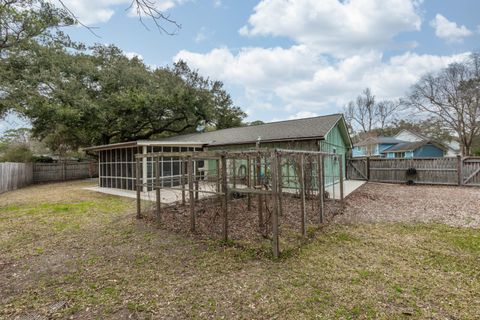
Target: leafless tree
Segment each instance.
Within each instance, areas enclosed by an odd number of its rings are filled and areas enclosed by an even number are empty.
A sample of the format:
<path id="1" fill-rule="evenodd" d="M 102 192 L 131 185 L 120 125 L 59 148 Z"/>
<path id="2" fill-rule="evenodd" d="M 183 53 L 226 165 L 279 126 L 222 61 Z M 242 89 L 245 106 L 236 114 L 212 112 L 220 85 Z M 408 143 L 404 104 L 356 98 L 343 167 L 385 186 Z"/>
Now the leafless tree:
<path id="1" fill-rule="evenodd" d="M 408 103 L 419 111 L 431 115 L 439 120 L 453 132 L 455 132 L 461 145 L 462 155 L 469 156 L 472 152 L 471 148 L 475 137 L 480 134 L 480 55 L 477 53 L 471 55 L 465 62 L 451 64 L 446 68 L 436 73 L 430 73 L 421 78 L 412 88 L 410 95 L 408 99 Z"/>
<path id="2" fill-rule="evenodd" d="M 126 10 L 131 10 L 135 12 L 143 26 L 147 29 L 149 29 L 147 25 L 144 20 L 144 17 L 150 18 L 153 22 L 156 28 L 162 33 L 169 35 L 175 35 L 182 26 L 174 20 L 167 14 L 160 10 L 159 11 L 158 4 L 159 0 L 131 0 L 130 4 Z M 66 4 L 64 0 L 57 0 L 60 4 L 75 20 L 78 24 L 86 28 L 92 33 L 97 36 L 97 35 L 94 31 L 95 27 L 89 26 L 83 23 L 78 17 Z"/>
<path id="3" fill-rule="evenodd" d="M 392 121 L 396 112 L 399 111 L 401 105 L 399 101 L 385 100 L 376 103 L 376 99 L 369 88 L 366 88 L 355 100 L 350 102 L 345 108 L 345 117 L 352 131 L 357 131 L 357 129 L 364 133 L 372 131 L 374 129 L 383 129 Z"/>

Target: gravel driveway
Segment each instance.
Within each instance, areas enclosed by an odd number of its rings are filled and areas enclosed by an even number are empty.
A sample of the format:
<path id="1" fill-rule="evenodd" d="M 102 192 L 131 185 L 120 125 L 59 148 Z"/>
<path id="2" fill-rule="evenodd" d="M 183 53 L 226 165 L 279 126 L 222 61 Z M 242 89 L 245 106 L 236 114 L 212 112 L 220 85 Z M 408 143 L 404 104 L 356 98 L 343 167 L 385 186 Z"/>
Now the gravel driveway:
<path id="1" fill-rule="evenodd" d="M 448 186 L 411 186 L 396 184 L 374 183 L 367 183 L 349 196 L 346 200 L 346 208 L 344 214 L 336 217 L 334 221 L 339 223 L 358 222 L 434 222 L 443 223 L 454 226 L 480 228 L 480 188 L 475 188 Z"/>

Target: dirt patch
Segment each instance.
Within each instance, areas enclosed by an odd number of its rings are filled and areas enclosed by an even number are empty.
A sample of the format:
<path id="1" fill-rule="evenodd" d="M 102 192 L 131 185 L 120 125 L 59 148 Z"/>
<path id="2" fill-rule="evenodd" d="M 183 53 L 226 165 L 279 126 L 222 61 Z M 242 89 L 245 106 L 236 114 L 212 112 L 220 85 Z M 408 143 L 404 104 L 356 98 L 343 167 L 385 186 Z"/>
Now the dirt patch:
<path id="1" fill-rule="evenodd" d="M 480 228 L 480 188 L 436 186 L 411 186 L 396 184 L 374 183 L 367 183 L 347 198 L 344 214 L 335 218 L 336 223 L 364 223 L 393 222 L 428 223 L 433 222 L 442 223 L 453 226 Z"/>

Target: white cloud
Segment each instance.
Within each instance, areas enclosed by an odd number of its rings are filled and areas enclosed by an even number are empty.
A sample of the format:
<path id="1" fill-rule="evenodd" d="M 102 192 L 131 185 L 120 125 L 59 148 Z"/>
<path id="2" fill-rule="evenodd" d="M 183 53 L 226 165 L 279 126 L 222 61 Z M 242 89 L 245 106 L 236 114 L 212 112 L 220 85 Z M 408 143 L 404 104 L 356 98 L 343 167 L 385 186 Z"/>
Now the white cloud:
<path id="1" fill-rule="evenodd" d="M 388 44 L 395 35 L 403 31 L 419 30 L 421 25 L 421 19 L 417 11 L 419 1 L 413 0 L 352 0 L 348 1 L 332 0 L 297 0 L 293 1 L 285 0 L 262 0 L 255 8 L 246 25 L 239 30 L 240 34 L 247 36 L 270 35 L 287 37 L 301 44 L 307 44 L 315 47 L 318 51 L 343 56 L 351 52 L 366 49 L 378 48 Z"/>
<path id="2" fill-rule="evenodd" d="M 374 50 L 328 62 L 323 56 L 303 45 L 296 45 L 289 48 L 244 48 L 235 54 L 227 48 L 219 48 L 204 54 L 180 51 L 174 59 L 183 59 L 194 68 L 199 69 L 201 73 L 223 81 L 228 84 L 244 87 L 246 100 L 254 106 L 274 106 L 272 111 L 285 110 L 291 113 L 300 110 L 321 114 L 327 108 L 339 108 L 357 95 L 366 87 L 370 87 L 379 98 L 395 98 L 403 96 L 406 92 L 424 73 L 440 69 L 451 63 L 465 58 L 467 54 L 461 54 L 449 56 L 421 55 L 409 52 L 392 57 L 385 61 L 382 53 Z"/>
<path id="3" fill-rule="evenodd" d="M 132 2 L 131 0 L 63 0 L 64 4 L 72 11 L 83 24 L 90 25 L 100 23 L 104 23 L 110 20 L 115 13 L 119 8 L 122 12 L 129 7 Z M 158 10 L 163 11 L 169 10 L 175 6 L 185 2 L 188 0 L 155 0 L 155 6 Z M 137 17 L 134 8 L 130 8 L 128 15 Z M 49 0 L 55 3 L 59 4 L 57 0 Z"/>
<path id="4" fill-rule="evenodd" d="M 131 59 L 135 57 L 136 57 L 140 60 L 143 60 L 143 56 L 140 54 L 136 52 L 124 52 L 125 56 L 130 59 Z"/>
<path id="5" fill-rule="evenodd" d="M 204 42 L 213 36 L 214 32 L 208 31 L 205 27 L 201 27 L 194 39 L 195 42 L 198 43 Z"/>
<path id="6" fill-rule="evenodd" d="M 455 43 L 462 42 L 464 38 L 469 36 L 473 34 L 467 27 L 463 25 L 459 26 L 454 22 L 450 21 L 441 14 L 437 14 L 434 19 L 429 23 L 435 30 L 436 36 L 445 40 L 450 43 Z"/>
<path id="7" fill-rule="evenodd" d="M 291 120 L 307 118 L 314 117 L 318 116 L 318 114 L 310 111 L 300 111 L 296 113 L 289 116 L 285 118 L 274 118 L 270 121 L 274 122 L 287 120 Z"/>
<path id="8" fill-rule="evenodd" d="M 220 0 L 213 0 L 213 6 L 216 8 L 218 8 L 222 6 L 222 1 Z"/>

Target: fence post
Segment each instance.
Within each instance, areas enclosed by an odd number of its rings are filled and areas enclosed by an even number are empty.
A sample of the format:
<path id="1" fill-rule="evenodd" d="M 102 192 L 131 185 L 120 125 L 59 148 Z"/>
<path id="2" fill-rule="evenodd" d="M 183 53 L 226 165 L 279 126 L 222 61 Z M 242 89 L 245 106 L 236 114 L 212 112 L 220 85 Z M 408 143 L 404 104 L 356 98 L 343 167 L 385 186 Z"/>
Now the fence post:
<path id="1" fill-rule="evenodd" d="M 367 181 L 370 181 L 370 157 L 367 157 L 366 160 L 366 165 L 367 173 L 366 171 Z"/>
<path id="2" fill-rule="evenodd" d="M 62 167 L 61 165 L 62 171 L 62 180 L 65 181 L 66 181 L 66 160 L 63 160 L 62 163 Z"/>
<path id="3" fill-rule="evenodd" d="M 304 161 L 304 156 L 302 153 L 300 156 L 300 183 L 301 203 L 301 232 L 302 236 L 306 236 L 306 209 L 305 188 L 305 182 Z"/>
<path id="4" fill-rule="evenodd" d="M 227 165 L 226 156 L 222 154 L 221 158 L 222 180 L 222 191 L 224 194 L 222 198 L 223 220 L 223 239 L 226 243 L 228 240 L 228 200 L 229 196 L 228 191 L 227 168 Z"/>
<path id="5" fill-rule="evenodd" d="M 317 182 L 318 186 L 317 187 L 319 195 L 319 217 L 320 223 L 324 223 L 324 196 L 323 175 L 323 156 L 318 154 L 317 159 Z"/>
<path id="6" fill-rule="evenodd" d="M 136 218 L 139 219 L 141 218 L 141 199 L 140 173 L 140 159 L 138 158 L 136 158 L 136 186 L 137 210 L 137 214 Z"/>
<path id="7" fill-rule="evenodd" d="M 188 176 L 189 196 L 190 212 L 191 232 L 195 232 L 195 203 L 193 187 L 193 162 L 191 157 L 188 157 Z"/>
<path id="8" fill-rule="evenodd" d="M 161 192 L 160 187 L 161 189 L 160 182 L 160 165 L 159 158 L 157 155 L 155 165 L 155 174 L 156 198 L 157 220 L 157 223 L 160 224 L 161 222 Z"/>
<path id="9" fill-rule="evenodd" d="M 247 188 L 251 188 L 252 187 L 251 174 L 251 159 L 249 155 L 247 158 L 247 169 L 246 176 L 247 174 L 246 180 Z M 247 195 L 247 210 L 250 211 L 251 211 L 251 195 L 249 192 Z"/>
<path id="10" fill-rule="evenodd" d="M 278 182 L 278 153 L 273 153 L 271 157 L 271 164 L 272 188 L 273 208 L 272 217 L 271 222 L 272 220 L 272 251 L 274 259 L 279 257 L 279 232 L 278 217 L 279 211 Z"/>
<path id="11" fill-rule="evenodd" d="M 258 194 L 258 209 L 257 207 L 258 213 L 259 223 L 259 227 L 263 234 L 263 228 L 264 224 L 263 219 L 263 198 L 262 194 Z M 259 185 L 262 190 L 261 185 L 261 158 L 259 155 L 256 160 L 256 170 L 257 168 L 256 183 L 258 187 Z"/>
<path id="12" fill-rule="evenodd" d="M 458 185 L 461 186 L 463 185 L 463 162 L 464 160 L 461 155 L 458 155 L 457 158 L 457 165 L 458 181 Z"/>
<path id="13" fill-rule="evenodd" d="M 340 199 L 343 205 L 344 197 L 344 185 L 343 168 L 343 159 L 341 154 L 339 157 L 339 170 L 340 194 Z"/>
<path id="14" fill-rule="evenodd" d="M 185 206 L 186 202 L 185 185 L 186 181 L 185 180 L 185 175 L 187 171 L 187 167 L 184 158 L 181 158 L 181 176 L 182 194 L 182 205 Z"/>
<path id="15" fill-rule="evenodd" d="M 282 160 L 279 154 L 276 155 L 277 169 L 277 179 L 278 191 L 277 189 L 278 195 L 279 209 L 278 211 L 280 216 L 283 216 L 283 207 L 282 203 L 283 197 L 282 193 L 283 191 L 283 181 L 282 164 Z"/>

